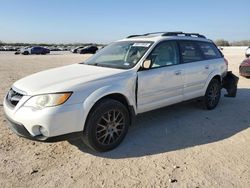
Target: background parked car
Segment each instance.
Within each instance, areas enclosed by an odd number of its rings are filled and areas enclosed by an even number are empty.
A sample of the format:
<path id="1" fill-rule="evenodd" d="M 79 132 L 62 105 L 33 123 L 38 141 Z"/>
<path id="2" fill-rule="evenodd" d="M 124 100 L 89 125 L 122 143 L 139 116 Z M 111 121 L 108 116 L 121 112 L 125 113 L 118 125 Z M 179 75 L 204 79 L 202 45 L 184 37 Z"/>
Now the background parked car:
<path id="1" fill-rule="evenodd" d="M 20 49 L 19 49 L 13 54 L 18 55 L 20 54 Z"/>
<path id="2" fill-rule="evenodd" d="M 24 47 L 21 47 L 15 51 L 17 52 L 13 53 L 16 55 L 22 54 L 22 52 L 23 52 L 29 48 L 31 47 L 26 47 L 28 46 Z"/>
<path id="3" fill-rule="evenodd" d="M 223 47 L 218 46 L 218 48 L 221 52 L 223 49 Z"/>
<path id="4" fill-rule="evenodd" d="M 72 48 L 71 51 L 73 53 L 77 53 L 77 50 L 81 48 L 84 48 L 84 46 L 77 46 L 79 47 Z"/>
<path id="5" fill-rule="evenodd" d="M 246 59 L 241 63 L 241 64 L 239 68 L 239 71 L 240 75 L 245 77 L 250 78 L 250 58 Z"/>
<path id="6" fill-rule="evenodd" d="M 246 50 L 245 55 L 247 58 L 250 57 L 250 48 L 249 46 Z"/>
<path id="7" fill-rule="evenodd" d="M 42 47 L 33 47 L 29 48 L 25 48 L 20 50 L 20 53 L 24 55 L 35 54 L 42 54 L 44 55 L 50 53 L 50 50 L 46 48 Z"/>
<path id="8" fill-rule="evenodd" d="M 3 51 L 16 51 L 17 48 L 12 46 L 3 46 Z"/>
<path id="9" fill-rule="evenodd" d="M 90 53 L 91 54 L 95 54 L 98 49 L 98 47 L 93 45 L 89 46 L 87 46 L 83 48 L 78 49 L 77 52 L 77 53 L 82 54 Z"/>
<path id="10" fill-rule="evenodd" d="M 61 49 L 60 48 L 55 46 L 51 46 L 50 48 L 49 46 L 50 51 L 61 51 Z"/>

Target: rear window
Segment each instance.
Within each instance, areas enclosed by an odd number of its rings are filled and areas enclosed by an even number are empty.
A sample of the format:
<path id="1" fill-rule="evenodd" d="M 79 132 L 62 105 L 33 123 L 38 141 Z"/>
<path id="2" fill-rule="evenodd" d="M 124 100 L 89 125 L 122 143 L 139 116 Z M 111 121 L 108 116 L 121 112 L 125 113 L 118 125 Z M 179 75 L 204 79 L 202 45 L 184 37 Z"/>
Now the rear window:
<path id="1" fill-rule="evenodd" d="M 201 50 L 203 57 L 207 60 L 212 59 L 221 58 L 221 55 L 219 51 L 215 45 L 211 43 L 205 42 L 197 42 L 198 45 Z"/>
<path id="2" fill-rule="evenodd" d="M 202 61 L 203 59 L 199 49 L 197 45 L 191 41 L 180 41 L 179 43 L 180 47 L 180 50 L 182 58 L 183 63 L 195 62 L 196 61 Z"/>

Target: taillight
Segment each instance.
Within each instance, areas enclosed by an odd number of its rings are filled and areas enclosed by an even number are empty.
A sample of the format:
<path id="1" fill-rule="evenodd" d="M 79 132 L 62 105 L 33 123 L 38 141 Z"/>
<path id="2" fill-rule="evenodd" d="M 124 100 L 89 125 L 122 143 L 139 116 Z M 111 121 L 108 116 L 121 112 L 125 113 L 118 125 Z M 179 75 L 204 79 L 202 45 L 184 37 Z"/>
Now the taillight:
<path id="1" fill-rule="evenodd" d="M 224 60 L 224 61 L 227 66 L 228 66 L 228 61 L 225 57 Z"/>

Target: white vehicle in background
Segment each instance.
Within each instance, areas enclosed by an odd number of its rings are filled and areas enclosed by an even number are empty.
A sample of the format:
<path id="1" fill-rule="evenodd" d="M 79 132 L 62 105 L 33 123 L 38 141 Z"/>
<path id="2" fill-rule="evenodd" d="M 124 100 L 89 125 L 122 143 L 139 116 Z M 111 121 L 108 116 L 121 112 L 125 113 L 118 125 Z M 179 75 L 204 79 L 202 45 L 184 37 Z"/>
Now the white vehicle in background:
<path id="1" fill-rule="evenodd" d="M 249 46 L 246 50 L 245 55 L 248 59 L 250 56 L 250 48 Z"/>
<path id="2" fill-rule="evenodd" d="M 79 46 L 71 48 L 70 52 L 71 51 L 73 53 L 77 53 L 77 50 L 81 48 L 84 48 L 86 46 Z"/>
<path id="3" fill-rule="evenodd" d="M 113 149 L 122 142 L 135 115 L 166 106 L 195 98 L 202 97 L 205 108 L 210 110 L 216 107 L 220 99 L 222 86 L 227 74 L 228 65 L 222 54 L 213 42 L 198 34 L 177 32 L 160 32 L 141 35 L 135 35 L 108 45 L 83 63 L 56 68 L 31 75 L 14 83 L 4 99 L 4 110 L 7 118 L 11 123 L 11 128 L 19 135 L 35 140 L 45 141 L 67 139 L 71 137 L 79 137 L 91 148 L 98 151 L 105 151 Z"/>

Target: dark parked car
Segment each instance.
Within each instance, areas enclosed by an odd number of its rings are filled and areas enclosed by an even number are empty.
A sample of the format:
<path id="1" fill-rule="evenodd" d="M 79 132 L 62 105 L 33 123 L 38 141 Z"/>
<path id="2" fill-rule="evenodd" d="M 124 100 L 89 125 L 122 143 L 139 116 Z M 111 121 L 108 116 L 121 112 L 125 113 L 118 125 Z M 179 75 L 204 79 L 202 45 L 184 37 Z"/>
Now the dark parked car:
<path id="1" fill-rule="evenodd" d="M 239 71 L 240 75 L 244 77 L 250 78 L 250 58 L 246 59 L 240 64 Z"/>
<path id="2" fill-rule="evenodd" d="M 50 53 L 50 50 L 46 48 L 42 47 L 33 47 L 29 48 L 25 48 L 20 50 L 20 53 L 24 55 L 35 54 L 42 54 L 44 55 Z"/>
<path id="3" fill-rule="evenodd" d="M 98 47 L 96 46 L 90 45 L 92 46 L 87 46 L 83 48 L 77 50 L 78 53 L 81 54 L 85 54 L 90 53 L 91 54 L 95 54 L 98 49 Z"/>

